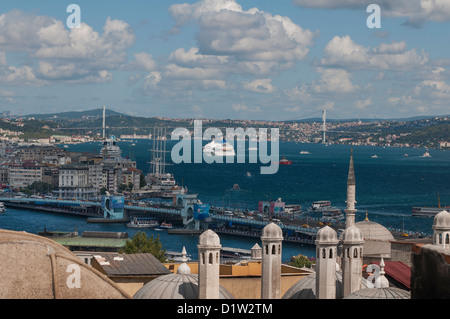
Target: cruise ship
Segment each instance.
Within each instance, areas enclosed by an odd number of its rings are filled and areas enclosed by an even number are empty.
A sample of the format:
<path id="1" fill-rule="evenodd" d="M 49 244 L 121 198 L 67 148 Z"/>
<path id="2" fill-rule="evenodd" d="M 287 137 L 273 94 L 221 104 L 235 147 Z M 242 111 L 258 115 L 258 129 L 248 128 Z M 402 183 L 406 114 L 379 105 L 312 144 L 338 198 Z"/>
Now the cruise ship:
<path id="1" fill-rule="evenodd" d="M 235 156 L 236 154 L 234 149 L 232 145 L 224 140 L 223 140 L 222 144 L 217 142 L 213 139 L 210 143 L 206 144 L 203 149 L 203 153 L 208 156 Z"/>

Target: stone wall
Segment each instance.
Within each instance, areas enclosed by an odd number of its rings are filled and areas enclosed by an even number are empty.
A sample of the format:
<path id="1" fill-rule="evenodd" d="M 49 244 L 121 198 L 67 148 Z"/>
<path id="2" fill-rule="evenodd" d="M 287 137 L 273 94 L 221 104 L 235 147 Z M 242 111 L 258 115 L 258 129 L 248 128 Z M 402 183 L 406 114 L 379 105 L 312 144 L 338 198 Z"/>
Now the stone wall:
<path id="1" fill-rule="evenodd" d="M 411 288 L 411 299 L 450 299 L 450 251 L 434 245 L 414 245 L 412 249 Z"/>

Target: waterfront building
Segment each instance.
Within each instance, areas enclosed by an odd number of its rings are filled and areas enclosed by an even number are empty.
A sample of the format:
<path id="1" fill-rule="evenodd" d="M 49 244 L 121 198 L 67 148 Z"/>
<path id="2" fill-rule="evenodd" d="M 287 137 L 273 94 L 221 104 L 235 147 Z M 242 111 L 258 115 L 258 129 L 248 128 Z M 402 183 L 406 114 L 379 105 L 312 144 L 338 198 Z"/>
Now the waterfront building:
<path id="1" fill-rule="evenodd" d="M 43 179 L 44 166 L 40 165 L 35 162 L 31 162 L 29 161 L 22 164 L 14 164 L 9 166 L 8 170 L 9 184 L 11 188 L 18 189 L 24 188 L 36 182 L 41 182 Z"/>
<path id="2" fill-rule="evenodd" d="M 59 168 L 59 187 L 57 191 L 53 191 L 57 198 L 70 199 L 85 200 L 94 197 L 98 196 L 99 189 L 94 187 L 89 174 L 90 170 L 88 165 L 82 164 L 69 164 L 71 165 L 66 165 Z"/>

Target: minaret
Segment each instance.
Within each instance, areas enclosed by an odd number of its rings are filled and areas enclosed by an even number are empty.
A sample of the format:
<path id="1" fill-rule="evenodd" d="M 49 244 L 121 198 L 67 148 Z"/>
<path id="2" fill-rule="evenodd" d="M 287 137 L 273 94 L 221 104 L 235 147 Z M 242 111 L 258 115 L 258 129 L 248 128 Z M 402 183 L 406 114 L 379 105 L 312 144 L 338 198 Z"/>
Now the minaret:
<path id="1" fill-rule="evenodd" d="M 220 255 L 221 246 L 219 237 L 213 230 L 208 230 L 199 235 L 198 254 L 199 258 L 198 263 L 199 298 L 200 299 L 219 299 L 219 295 Z"/>
<path id="2" fill-rule="evenodd" d="M 433 237 L 433 244 L 441 247 L 447 250 L 450 246 L 450 213 L 444 210 L 434 216 L 433 227 L 434 232 Z"/>
<path id="3" fill-rule="evenodd" d="M 353 148 L 351 154 L 348 174 L 347 185 L 347 190 L 346 211 L 345 209 L 346 217 L 346 227 L 348 227 L 355 224 L 355 214 L 357 210 L 355 209 L 356 199 L 356 185 L 354 168 L 353 157 Z"/>
<path id="4" fill-rule="evenodd" d="M 362 231 L 354 224 L 345 229 L 342 235 L 342 297 L 344 298 L 353 292 L 361 289 L 362 275 L 362 267 L 363 245 L 364 243 Z"/>
<path id="5" fill-rule="evenodd" d="M 262 231 L 261 242 L 262 240 L 262 272 L 261 299 L 277 299 L 281 298 L 281 272 L 282 244 L 283 236 L 281 228 L 273 222 L 264 227 Z"/>
<path id="6" fill-rule="evenodd" d="M 325 226 L 318 231 L 315 242 L 316 244 L 316 299 L 336 299 L 336 266 L 337 248 L 338 240 L 336 231 L 329 226 Z"/>

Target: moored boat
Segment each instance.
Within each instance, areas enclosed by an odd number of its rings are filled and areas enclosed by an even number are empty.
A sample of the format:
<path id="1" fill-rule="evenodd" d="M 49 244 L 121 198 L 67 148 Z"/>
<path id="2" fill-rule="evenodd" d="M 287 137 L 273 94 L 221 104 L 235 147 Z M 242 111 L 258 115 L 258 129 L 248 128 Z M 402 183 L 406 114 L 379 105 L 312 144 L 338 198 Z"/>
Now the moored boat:
<path id="1" fill-rule="evenodd" d="M 127 224 L 127 227 L 134 228 L 150 228 L 155 227 L 159 225 L 157 220 L 153 218 L 140 218 L 134 217 L 131 222 Z"/>
<path id="2" fill-rule="evenodd" d="M 0 214 L 7 212 L 6 211 L 6 209 L 3 202 L 0 202 Z"/>
<path id="3" fill-rule="evenodd" d="M 312 210 L 323 210 L 331 207 L 331 201 L 325 200 L 320 200 L 322 201 L 317 201 L 313 202 L 310 208 Z"/>

